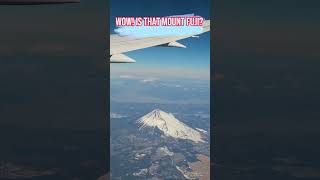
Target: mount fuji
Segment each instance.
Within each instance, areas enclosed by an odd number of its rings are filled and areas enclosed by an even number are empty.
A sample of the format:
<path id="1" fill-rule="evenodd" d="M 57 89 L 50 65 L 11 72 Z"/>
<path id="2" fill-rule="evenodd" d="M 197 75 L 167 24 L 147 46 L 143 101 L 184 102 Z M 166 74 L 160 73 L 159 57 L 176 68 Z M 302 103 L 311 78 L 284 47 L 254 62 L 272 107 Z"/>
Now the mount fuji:
<path id="1" fill-rule="evenodd" d="M 137 124 L 138 123 L 140 127 L 139 128 L 140 131 L 147 129 L 153 129 L 153 130 L 157 129 L 161 131 L 165 136 L 180 139 L 190 140 L 196 143 L 203 142 L 202 137 L 200 132 L 190 127 L 184 123 L 175 118 L 173 114 L 169 113 L 167 113 L 159 109 L 156 109 L 137 120 Z"/>

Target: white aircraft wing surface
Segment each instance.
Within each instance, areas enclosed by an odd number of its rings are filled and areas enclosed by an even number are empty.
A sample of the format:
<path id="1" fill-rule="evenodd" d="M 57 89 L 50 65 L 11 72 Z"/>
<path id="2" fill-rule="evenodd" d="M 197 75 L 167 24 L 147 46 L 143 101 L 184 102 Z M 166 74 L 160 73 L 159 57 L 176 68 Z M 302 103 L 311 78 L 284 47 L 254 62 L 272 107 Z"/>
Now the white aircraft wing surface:
<path id="1" fill-rule="evenodd" d="M 152 47 L 157 46 L 176 47 L 179 48 L 185 48 L 187 47 L 182 44 L 175 41 L 191 37 L 198 37 L 195 35 L 197 35 L 210 31 L 210 20 L 205 20 L 203 24 L 203 30 L 201 33 L 181 36 L 154 37 L 134 38 L 125 36 L 121 36 L 117 34 L 110 35 L 110 63 L 133 63 L 136 61 L 135 60 L 123 54 L 123 53 L 136 50 Z"/>

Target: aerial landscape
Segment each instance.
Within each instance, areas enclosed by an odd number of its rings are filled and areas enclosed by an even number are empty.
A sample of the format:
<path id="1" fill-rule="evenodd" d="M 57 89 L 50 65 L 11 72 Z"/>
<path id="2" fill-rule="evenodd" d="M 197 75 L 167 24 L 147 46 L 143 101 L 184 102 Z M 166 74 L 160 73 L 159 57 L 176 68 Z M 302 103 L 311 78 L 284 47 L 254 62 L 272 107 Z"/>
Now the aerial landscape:
<path id="1" fill-rule="evenodd" d="M 209 80 L 188 80 L 190 84 L 180 81 L 180 85 L 174 85 L 175 81 L 158 80 L 148 81 L 126 77 L 114 78 L 111 81 L 111 134 L 110 138 L 111 158 L 111 179 L 194 179 L 205 180 L 210 179 L 210 107 L 208 103 L 209 95 Z M 142 94 L 138 97 L 143 96 L 139 102 L 137 98 L 129 98 L 131 94 Z M 165 94 L 166 98 L 163 97 L 162 101 L 158 100 L 161 96 L 161 92 Z M 197 86 L 191 86 L 193 81 L 198 81 Z M 122 93 L 127 93 L 126 98 L 121 98 Z M 121 88 L 126 85 L 128 88 Z"/>

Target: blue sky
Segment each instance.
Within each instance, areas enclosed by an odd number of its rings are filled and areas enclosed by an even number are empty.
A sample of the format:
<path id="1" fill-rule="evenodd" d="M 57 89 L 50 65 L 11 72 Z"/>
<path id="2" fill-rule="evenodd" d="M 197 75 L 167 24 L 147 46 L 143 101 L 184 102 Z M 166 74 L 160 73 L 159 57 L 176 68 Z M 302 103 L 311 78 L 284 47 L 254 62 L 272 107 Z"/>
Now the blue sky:
<path id="1" fill-rule="evenodd" d="M 209 70 L 210 62 L 210 33 L 205 33 L 200 36 L 200 38 L 190 38 L 178 41 L 188 47 L 186 49 L 178 48 L 155 47 L 125 53 L 137 61 L 135 64 L 129 64 L 111 65 L 111 71 L 114 75 L 117 72 L 128 72 L 129 69 L 132 74 L 136 69 L 136 72 L 142 74 L 145 69 L 147 74 L 152 69 L 158 69 L 159 76 L 161 76 L 160 70 L 165 75 L 164 69 L 167 69 L 173 73 L 174 71 L 182 76 L 185 76 L 181 71 L 186 72 L 188 77 L 192 77 L 194 72 L 194 78 L 205 78 L 209 79 L 210 69 Z M 114 34 L 115 24 L 115 16 L 166 16 L 170 15 L 195 14 L 204 17 L 205 19 L 209 19 L 210 11 L 210 1 L 206 0 L 174 1 L 170 0 L 156 1 L 141 0 L 127 1 L 121 1 L 111 0 L 110 4 L 111 8 L 110 17 L 110 32 Z"/>

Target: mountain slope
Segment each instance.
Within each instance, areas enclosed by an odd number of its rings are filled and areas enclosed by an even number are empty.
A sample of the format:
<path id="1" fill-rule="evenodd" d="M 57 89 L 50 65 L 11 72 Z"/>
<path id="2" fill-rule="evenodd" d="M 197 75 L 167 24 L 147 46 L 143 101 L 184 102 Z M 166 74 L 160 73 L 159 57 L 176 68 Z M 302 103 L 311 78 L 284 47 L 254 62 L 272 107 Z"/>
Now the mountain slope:
<path id="1" fill-rule="evenodd" d="M 197 143 L 200 142 L 204 142 L 202 139 L 201 134 L 197 131 L 185 124 L 181 122 L 177 119 L 171 114 L 165 112 L 158 109 L 156 109 L 137 120 L 137 123 L 140 125 L 139 130 L 142 130 L 147 128 L 151 128 L 155 129 L 156 128 L 163 132 L 164 135 L 170 137 L 181 139 L 187 139 Z"/>

